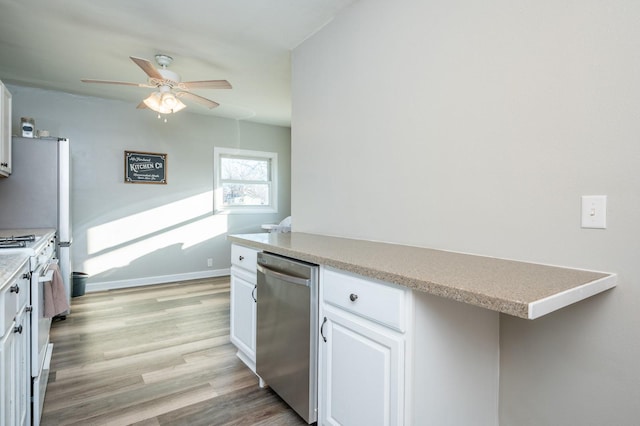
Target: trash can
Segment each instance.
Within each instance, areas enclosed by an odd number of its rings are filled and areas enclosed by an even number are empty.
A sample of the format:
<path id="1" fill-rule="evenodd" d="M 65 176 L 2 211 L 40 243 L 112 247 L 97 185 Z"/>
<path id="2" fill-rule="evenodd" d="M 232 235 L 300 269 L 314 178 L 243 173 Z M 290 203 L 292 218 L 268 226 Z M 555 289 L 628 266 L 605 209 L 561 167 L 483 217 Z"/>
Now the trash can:
<path id="1" fill-rule="evenodd" d="M 86 280 L 88 278 L 88 274 L 81 272 L 73 272 L 72 274 L 73 282 L 72 297 L 82 296 L 85 294 Z"/>

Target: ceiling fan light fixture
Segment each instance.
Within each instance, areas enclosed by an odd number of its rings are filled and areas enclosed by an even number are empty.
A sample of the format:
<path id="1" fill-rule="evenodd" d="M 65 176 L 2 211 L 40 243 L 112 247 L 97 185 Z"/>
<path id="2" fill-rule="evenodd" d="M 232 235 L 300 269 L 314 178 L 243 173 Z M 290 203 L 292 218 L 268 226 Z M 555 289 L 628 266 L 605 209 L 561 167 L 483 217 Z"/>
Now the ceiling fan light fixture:
<path id="1" fill-rule="evenodd" d="M 175 99 L 175 103 L 172 109 L 172 112 L 177 112 L 185 108 L 186 106 L 184 103 L 179 100 L 174 98 Z"/>
<path id="2" fill-rule="evenodd" d="M 163 93 L 159 91 L 154 92 L 143 101 L 146 106 L 152 110 L 162 114 L 168 114 L 177 112 L 185 108 L 187 106 L 178 99 L 177 99 L 173 93 L 167 92 Z"/>
<path id="3" fill-rule="evenodd" d="M 175 96 L 171 93 L 163 93 L 161 97 L 161 102 L 163 106 L 167 108 L 172 109 L 176 106 L 177 100 Z"/>

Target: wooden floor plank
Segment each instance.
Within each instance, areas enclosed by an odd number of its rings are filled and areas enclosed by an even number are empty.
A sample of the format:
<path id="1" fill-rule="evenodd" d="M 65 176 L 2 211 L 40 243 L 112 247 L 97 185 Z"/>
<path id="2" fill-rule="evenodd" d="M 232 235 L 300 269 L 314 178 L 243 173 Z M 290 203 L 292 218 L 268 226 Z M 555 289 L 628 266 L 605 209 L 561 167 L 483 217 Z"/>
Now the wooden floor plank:
<path id="1" fill-rule="evenodd" d="M 50 380 L 44 404 L 43 425 L 121 425 L 156 426 L 189 425 L 305 425 L 303 421 L 272 390 L 259 388 L 256 376 L 235 356 L 236 350 L 229 340 L 229 278 L 224 277 L 92 293 L 72 299 L 71 314 L 63 321 L 54 321 L 50 338 L 54 345 Z"/>

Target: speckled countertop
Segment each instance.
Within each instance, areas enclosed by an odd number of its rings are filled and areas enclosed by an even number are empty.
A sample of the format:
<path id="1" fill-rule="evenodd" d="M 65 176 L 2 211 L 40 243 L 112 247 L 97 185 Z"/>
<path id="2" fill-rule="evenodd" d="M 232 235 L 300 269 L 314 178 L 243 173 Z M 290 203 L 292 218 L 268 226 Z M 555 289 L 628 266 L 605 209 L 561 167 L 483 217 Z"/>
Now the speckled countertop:
<path id="1" fill-rule="evenodd" d="M 23 251 L 26 249 L 0 249 L 0 288 L 4 287 L 7 282 L 13 279 L 14 276 L 28 259 L 29 255 Z M 20 236 L 33 234 L 39 239 L 34 247 L 34 251 L 39 251 L 55 233 L 55 229 L 43 228 L 28 229 L 0 229 L 0 237 Z"/>
<path id="2" fill-rule="evenodd" d="M 26 254 L 8 254 L 6 255 L 0 255 L 0 289 L 11 282 L 15 277 L 16 274 L 20 272 L 21 268 L 26 264 L 29 258 Z"/>
<path id="3" fill-rule="evenodd" d="M 294 232 L 290 233 L 268 233 L 228 235 L 228 241 L 317 264 L 328 266 L 373 278 L 398 284 L 406 287 L 522 318 L 534 319 L 616 286 L 616 274 L 559 267 L 488 257 L 423 248 Z"/>

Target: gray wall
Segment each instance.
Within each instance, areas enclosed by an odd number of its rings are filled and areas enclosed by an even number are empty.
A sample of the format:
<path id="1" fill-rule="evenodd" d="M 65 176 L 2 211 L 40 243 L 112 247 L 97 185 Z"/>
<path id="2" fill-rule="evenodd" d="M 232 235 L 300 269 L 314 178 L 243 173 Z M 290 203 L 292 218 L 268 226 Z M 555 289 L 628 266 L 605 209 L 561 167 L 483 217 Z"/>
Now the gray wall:
<path id="1" fill-rule="evenodd" d="M 370 0 L 358 2 L 293 51 L 292 206 L 294 230 L 393 242 L 619 273 L 619 287 L 532 322 L 501 315 L 500 425 L 632 425 L 640 419 L 640 245 L 638 215 L 640 208 L 640 53 L 640 1 L 529 1 L 409 0 L 398 2 Z M 608 195 L 608 228 L 604 230 L 580 229 L 580 195 Z"/>
<path id="2" fill-rule="evenodd" d="M 52 135 L 67 137 L 71 140 L 72 167 L 73 269 L 90 273 L 89 287 L 123 286 L 226 273 L 230 265 L 230 247 L 225 235 L 232 233 L 260 232 L 261 223 L 276 223 L 290 214 L 290 129 L 286 128 L 206 116 L 185 111 L 169 116 L 168 123 L 162 123 L 150 110 L 136 110 L 134 104 L 12 85 L 8 85 L 13 97 L 13 125 L 17 132 L 21 115 L 35 118 L 36 128 L 49 130 Z M 241 215 L 212 215 L 213 163 L 213 146 L 233 147 L 278 152 L 279 173 L 279 210 L 277 214 Z M 128 184 L 123 183 L 124 150 L 167 154 L 168 185 Z M 213 267 L 206 266 L 208 258 L 213 258 Z"/>

